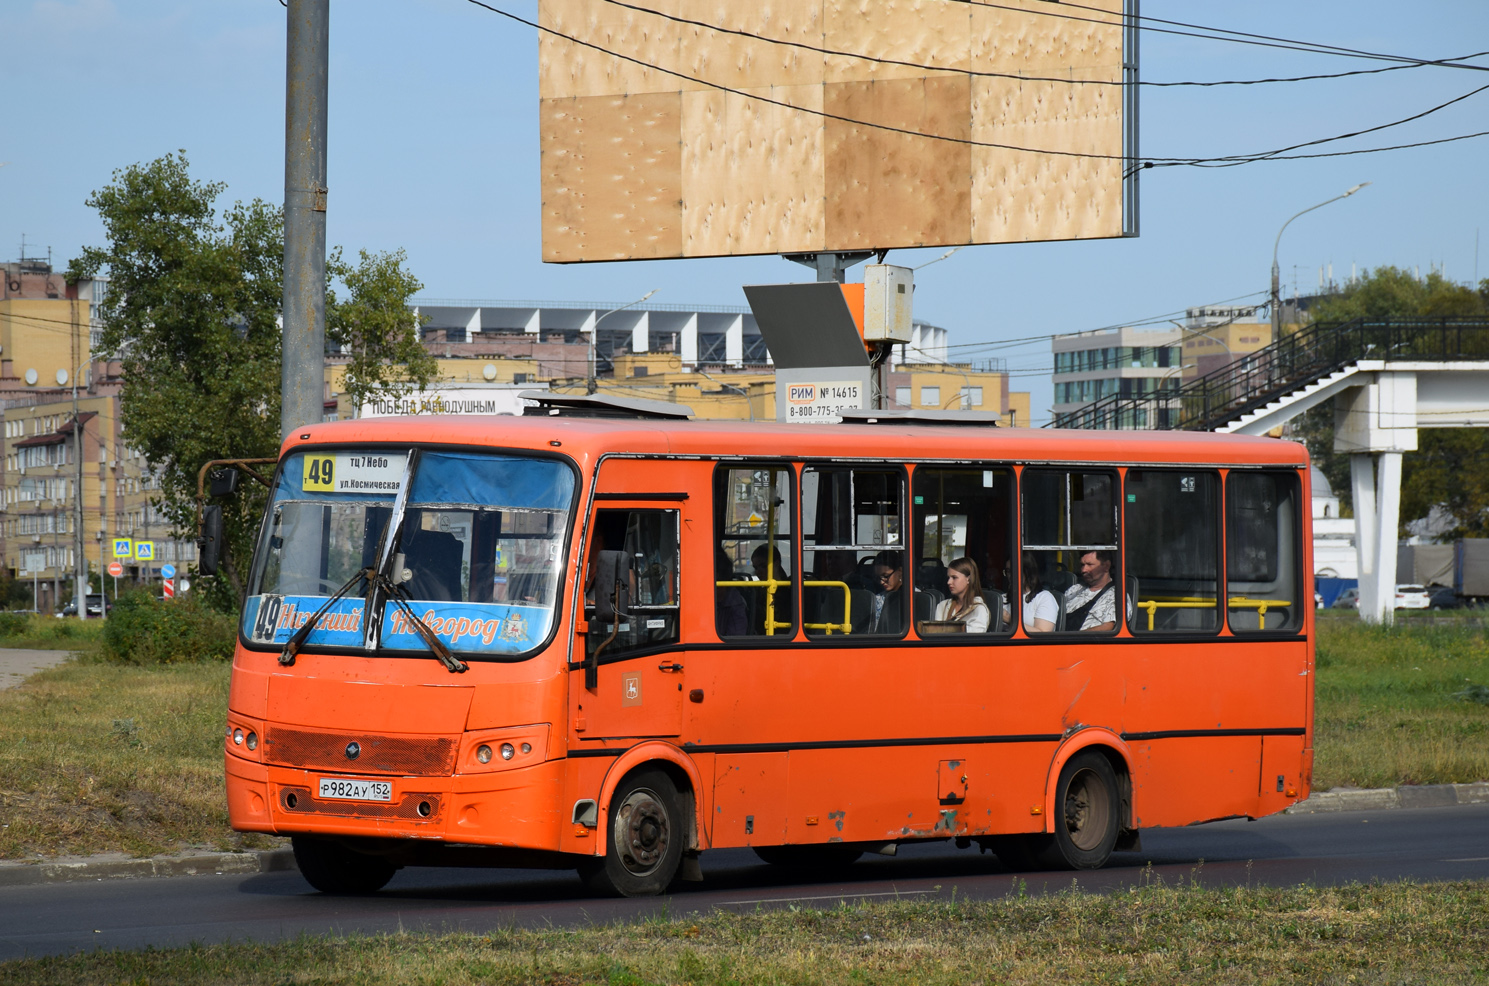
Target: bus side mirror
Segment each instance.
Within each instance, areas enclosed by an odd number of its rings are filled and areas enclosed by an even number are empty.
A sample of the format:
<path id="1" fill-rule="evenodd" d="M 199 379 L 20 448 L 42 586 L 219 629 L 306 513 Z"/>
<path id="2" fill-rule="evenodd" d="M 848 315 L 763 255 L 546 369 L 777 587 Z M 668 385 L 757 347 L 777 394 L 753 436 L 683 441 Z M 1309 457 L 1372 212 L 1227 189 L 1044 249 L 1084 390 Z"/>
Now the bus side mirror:
<path id="1" fill-rule="evenodd" d="M 200 575 L 215 575 L 219 567 L 223 537 L 223 517 L 221 505 L 209 504 L 203 507 L 201 527 L 197 541 L 198 547 L 198 570 Z"/>
<path id="2" fill-rule="evenodd" d="M 230 495 L 236 490 L 240 476 L 238 470 L 233 468 L 225 468 L 217 471 L 212 474 L 209 485 L 209 496 L 216 497 Z"/>

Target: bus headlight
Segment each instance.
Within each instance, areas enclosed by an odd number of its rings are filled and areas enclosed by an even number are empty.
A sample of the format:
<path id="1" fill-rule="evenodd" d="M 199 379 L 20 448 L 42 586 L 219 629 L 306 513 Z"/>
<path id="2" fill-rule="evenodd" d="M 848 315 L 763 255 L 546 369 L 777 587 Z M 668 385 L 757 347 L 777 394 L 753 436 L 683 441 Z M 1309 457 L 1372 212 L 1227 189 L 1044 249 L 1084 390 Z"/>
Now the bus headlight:
<path id="1" fill-rule="evenodd" d="M 539 765 L 547 759 L 550 724 L 537 724 L 502 728 L 475 730 L 464 734 L 456 773 L 466 774 L 515 769 Z"/>

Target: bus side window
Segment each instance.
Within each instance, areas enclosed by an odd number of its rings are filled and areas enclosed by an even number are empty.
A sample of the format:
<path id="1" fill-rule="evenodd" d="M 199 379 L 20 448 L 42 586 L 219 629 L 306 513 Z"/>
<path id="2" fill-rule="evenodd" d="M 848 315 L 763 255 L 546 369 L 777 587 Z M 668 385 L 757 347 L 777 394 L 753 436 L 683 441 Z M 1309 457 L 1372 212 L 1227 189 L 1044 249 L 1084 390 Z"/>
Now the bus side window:
<path id="1" fill-rule="evenodd" d="M 790 640 L 794 632 L 793 470 L 783 463 L 753 466 L 719 466 L 714 475 L 715 542 L 714 547 L 714 597 L 716 630 L 721 638 L 766 637 Z"/>
<path id="2" fill-rule="evenodd" d="M 1126 609 L 1131 612 L 1131 585 L 1120 591 L 1123 582 L 1117 538 L 1116 475 L 1110 472 L 1029 468 L 1022 472 L 1023 534 L 1021 568 L 1021 595 L 1025 630 L 1039 633 L 1047 622 L 1053 630 L 1063 632 L 1115 630 L 1119 597 L 1125 597 Z M 1050 603 L 1054 603 L 1053 621 L 1035 614 L 1050 612 Z"/>
<path id="3" fill-rule="evenodd" d="M 904 476 L 902 470 L 881 468 L 807 467 L 802 476 L 803 552 L 803 627 L 813 637 L 849 634 L 904 635 L 912 615 L 913 596 L 903 534 Z"/>
<path id="4" fill-rule="evenodd" d="M 1226 481 L 1227 606 L 1230 626 L 1234 633 L 1295 632 L 1302 626 L 1303 612 L 1299 601 L 1301 582 L 1299 571 L 1299 482 L 1296 473 L 1276 471 L 1230 471 Z"/>
<path id="5" fill-rule="evenodd" d="M 1126 473 L 1125 517 L 1127 536 L 1126 569 L 1134 598 L 1130 627 L 1134 633 L 1165 632 L 1213 632 L 1219 628 L 1218 592 L 1219 578 L 1219 476 L 1213 472 L 1133 468 Z"/>
<path id="6" fill-rule="evenodd" d="M 585 653 L 608 656 L 674 642 L 679 639 L 679 523 L 676 509 L 600 509 L 595 512 L 585 574 L 585 613 L 588 624 Z"/>
<path id="7" fill-rule="evenodd" d="M 916 563 L 913 577 L 917 608 L 928 608 L 929 618 L 916 614 L 917 625 L 926 618 L 933 619 L 949 597 L 948 568 L 963 557 L 972 560 L 987 610 L 988 633 L 1011 633 L 1014 612 L 1012 560 L 1014 552 L 1014 476 L 1010 469 L 943 468 L 920 465 L 913 474 L 912 523 Z M 946 610 L 947 617 L 956 606 L 955 601 Z"/>

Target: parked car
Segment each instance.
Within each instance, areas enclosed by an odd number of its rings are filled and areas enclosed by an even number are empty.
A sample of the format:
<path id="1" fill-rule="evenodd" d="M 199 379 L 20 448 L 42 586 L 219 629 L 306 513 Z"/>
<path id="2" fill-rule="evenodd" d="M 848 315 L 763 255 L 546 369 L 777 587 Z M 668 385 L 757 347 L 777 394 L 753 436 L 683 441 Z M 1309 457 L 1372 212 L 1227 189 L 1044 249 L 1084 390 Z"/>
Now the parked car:
<path id="1" fill-rule="evenodd" d="M 1395 609 L 1428 609 L 1431 604 L 1431 598 L 1425 586 L 1414 584 L 1398 584 L 1395 589 Z"/>
<path id="2" fill-rule="evenodd" d="M 1466 600 L 1458 595 L 1452 587 L 1434 586 L 1429 588 L 1430 602 L 1430 608 L 1434 610 L 1442 610 L 1462 608 L 1466 605 Z"/>
<path id="3" fill-rule="evenodd" d="M 1343 590 L 1333 603 L 1333 608 L 1345 609 L 1358 608 L 1359 602 L 1359 591 L 1358 587 L 1348 587 Z"/>
<path id="4" fill-rule="evenodd" d="M 87 599 L 87 615 L 91 618 L 103 616 L 112 608 L 112 604 L 101 594 L 88 594 Z M 77 613 L 77 602 L 73 600 L 66 604 L 57 615 L 61 617 L 75 617 Z"/>

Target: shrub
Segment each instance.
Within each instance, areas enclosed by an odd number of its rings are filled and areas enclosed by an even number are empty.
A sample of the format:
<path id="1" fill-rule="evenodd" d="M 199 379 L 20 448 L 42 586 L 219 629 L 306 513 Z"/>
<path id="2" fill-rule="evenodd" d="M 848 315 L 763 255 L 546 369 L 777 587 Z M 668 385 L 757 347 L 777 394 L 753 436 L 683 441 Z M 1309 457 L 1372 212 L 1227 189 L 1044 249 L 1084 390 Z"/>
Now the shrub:
<path id="1" fill-rule="evenodd" d="M 26 634 L 30 628 L 30 615 L 25 613 L 0 612 L 0 638 L 17 637 Z"/>
<path id="2" fill-rule="evenodd" d="M 189 599 L 162 601 L 146 590 L 119 596 L 104 627 L 102 653 L 103 660 L 132 664 L 158 664 L 231 659 L 236 638 L 236 620 L 232 616 L 215 611 Z"/>

